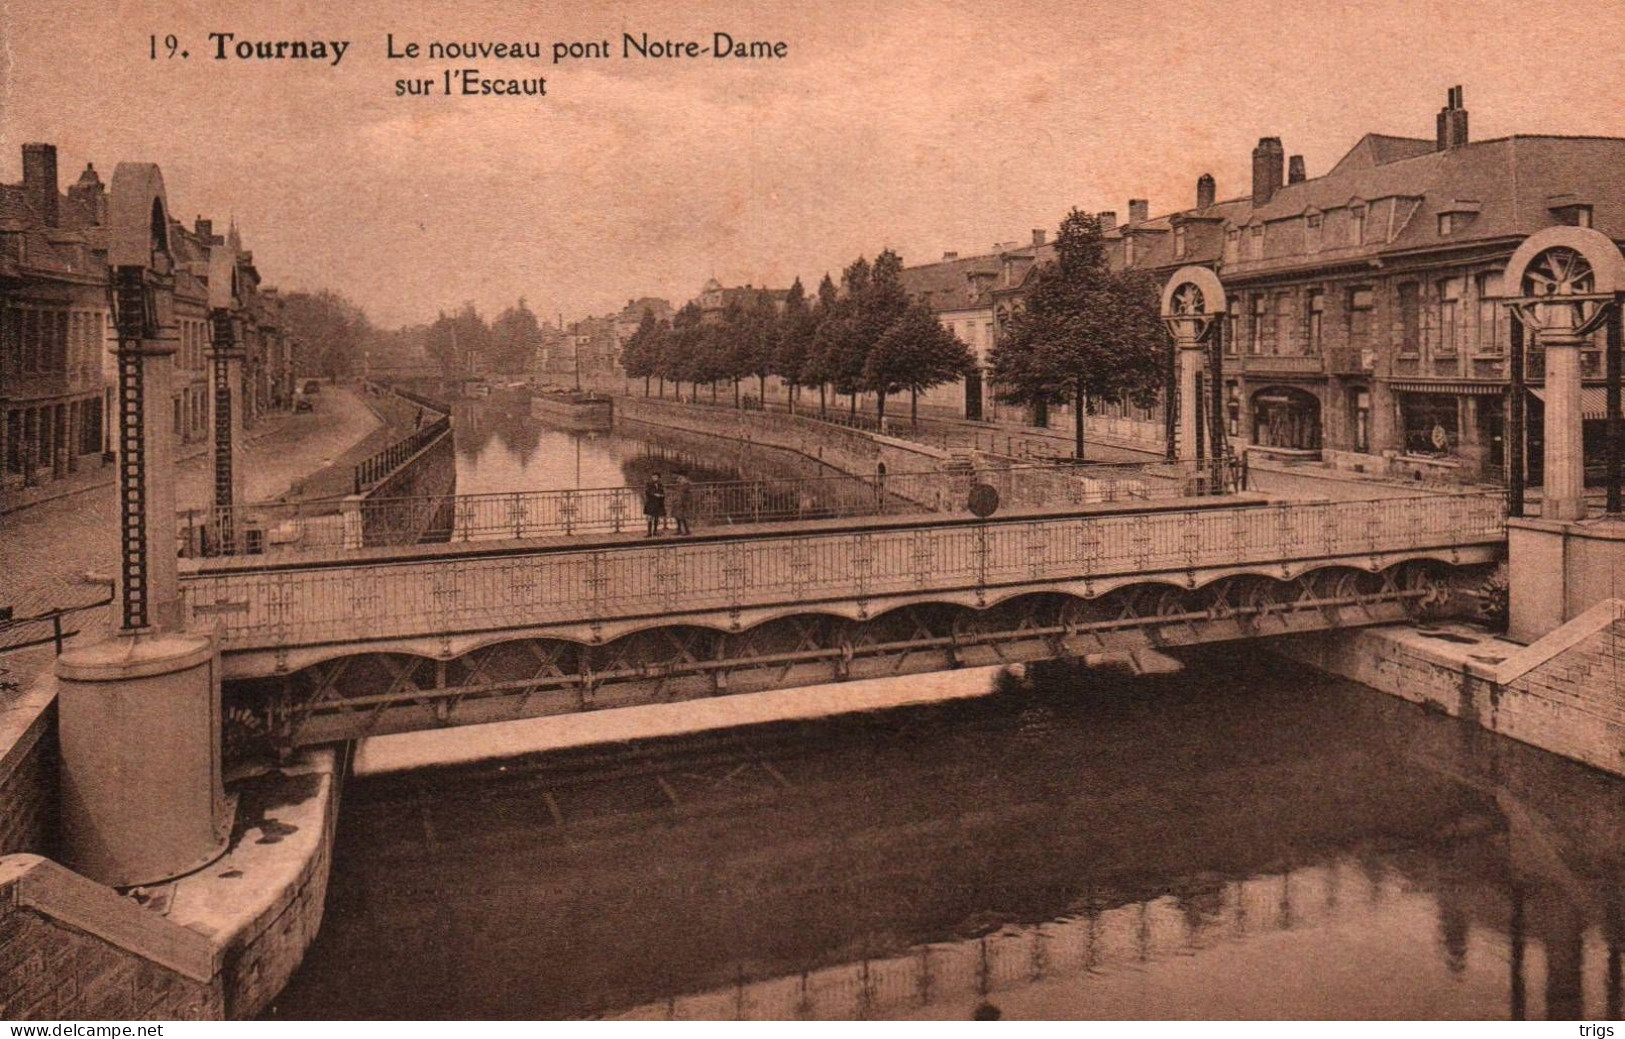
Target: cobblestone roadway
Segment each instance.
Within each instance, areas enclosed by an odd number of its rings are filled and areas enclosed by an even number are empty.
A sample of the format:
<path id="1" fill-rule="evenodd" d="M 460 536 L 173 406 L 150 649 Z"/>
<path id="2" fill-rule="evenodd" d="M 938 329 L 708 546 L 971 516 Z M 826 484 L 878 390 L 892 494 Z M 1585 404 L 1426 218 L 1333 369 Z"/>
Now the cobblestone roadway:
<path id="1" fill-rule="evenodd" d="M 87 571 L 111 575 L 116 567 L 117 497 L 111 484 L 0 517 L 0 606 L 11 605 L 19 617 L 56 607 L 96 601 L 107 596 L 107 586 L 84 581 Z M 380 423 L 366 404 L 348 390 L 329 387 L 312 413 L 271 417 L 276 427 L 244 447 L 245 495 L 250 501 L 274 498 L 287 491 L 292 482 L 323 467 L 369 435 Z M 212 455 L 207 451 L 179 463 L 177 506 L 182 509 L 208 506 L 212 490 Z M 8 678 L 26 683 L 52 658 L 49 647 L 0 656 L 0 668 L 11 669 Z M 79 622 L 95 619 L 94 613 L 78 614 Z"/>

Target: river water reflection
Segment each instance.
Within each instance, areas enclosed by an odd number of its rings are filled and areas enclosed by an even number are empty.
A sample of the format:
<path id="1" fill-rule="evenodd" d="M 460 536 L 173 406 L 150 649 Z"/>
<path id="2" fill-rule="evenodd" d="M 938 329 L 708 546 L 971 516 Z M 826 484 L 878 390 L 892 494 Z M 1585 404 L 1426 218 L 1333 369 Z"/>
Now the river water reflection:
<path id="1" fill-rule="evenodd" d="M 767 475 L 789 475 L 787 467 L 802 475 L 820 474 L 809 462 L 802 466 L 783 454 L 696 436 L 679 436 L 620 422 L 611 433 L 582 433 L 555 428 L 528 416 L 522 403 L 498 400 L 457 403 L 454 412 L 458 494 L 624 487 L 640 488 L 651 472 L 659 471 L 668 478 L 681 471 L 697 482 L 723 481 Z"/>
<path id="2" fill-rule="evenodd" d="M 1223 648 L 1193 655 L 1181 674 L 1128 679 L 1063 664 L 1032 666 L 1023 677 L 980 670 L 925 680 L 991 685 L 982 699 L 357 780 L 346 790 L 326 918 L 307 959 L 272 1013 L 283 1017 L 1072 1018 L 1616 1018 L 1620 1017 L 1625 784 L 1350 684 Z"/>

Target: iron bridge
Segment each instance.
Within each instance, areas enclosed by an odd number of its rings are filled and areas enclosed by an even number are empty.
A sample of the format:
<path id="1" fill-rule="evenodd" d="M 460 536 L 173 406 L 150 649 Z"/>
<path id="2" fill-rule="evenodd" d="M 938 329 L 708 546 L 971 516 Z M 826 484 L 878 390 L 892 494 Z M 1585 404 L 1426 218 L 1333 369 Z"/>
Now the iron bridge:
<path id="1" fill-rule="evenodd" d="M 223 651 L 228 742 L 240 748 L 293 747 L 399 732 L 1094 653 L 1110 655 L 1400 621 L 1452 606 L 1453 590 L 1476 580 L 1504 554 L 1504 502 L 1495 496 L 1430 495 L 1373 501 L 1270 504 L 1243 501 L 980 520 L 960 519 L 713 534 L 692 539 L 478 550 L 446 545 L 380 558 L 257 566 L 241 560 L 199 562 L 183 577 L 183 596 L 192 630 L 214 628 Z"/>

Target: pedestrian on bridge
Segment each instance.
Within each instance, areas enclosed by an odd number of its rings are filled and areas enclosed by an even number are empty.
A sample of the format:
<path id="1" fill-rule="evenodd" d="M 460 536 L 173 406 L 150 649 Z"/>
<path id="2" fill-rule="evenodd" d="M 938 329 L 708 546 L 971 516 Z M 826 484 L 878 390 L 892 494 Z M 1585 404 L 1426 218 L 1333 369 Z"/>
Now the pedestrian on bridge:
<path id="1" fill-rule="evenodd" d="M 685 473 L 677 473 L 669 497 L 668 504 L 670 515 L 674 522 L 677 536 L 685 536 L 692 534 L 689 525 L 691 483 Z"/>
<path id="2" fill-rule="evenodd" d="M 666 492 L 659 473 L 654 473 L 649 477 L 644 490 L 644 513 L 648 521 L 647 537 L 653 537 L 660 532 L 666 513 Z"/>

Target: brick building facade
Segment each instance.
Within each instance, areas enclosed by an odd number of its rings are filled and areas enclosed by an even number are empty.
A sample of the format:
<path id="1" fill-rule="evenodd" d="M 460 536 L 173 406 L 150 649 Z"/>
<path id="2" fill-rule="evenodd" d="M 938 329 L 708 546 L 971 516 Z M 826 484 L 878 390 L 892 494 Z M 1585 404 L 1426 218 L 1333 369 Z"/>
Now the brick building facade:
<path id="1" fill-rule="evenodd" d="M 23 182 L 0 186 L 0 505 L 11 492 L 67 477 L 85 467 L 101 465 L 114 449 L 112 328 L 107 306 L 107 193 L 93 164 L 63 193 L 58 186 L 56 148 L 50 144 L 32 143 L 23 145 Z M 248 353 L 244 366 L 245 421 L 250 425 L 267 410 L 290 406 L 293 379 L 291 349 L 282 325 L 281 303 L 274 289 L 261 289 L 251 254 L 241 251 L 235 230 L 225 236 L 214 234 L 211 221 L 199 218 L 191 230 L 171 219 L 167 234 L 176 260 L 175 325 L 176 352 L 169 401 L 159 418 L 182 443 L 205 442 L 211 434 L 207 367 L 210 334 L 207 281 L 210 249 L 225 246 L 239 251 L 239 278 L 246 292 L 243 316 Z"/>

